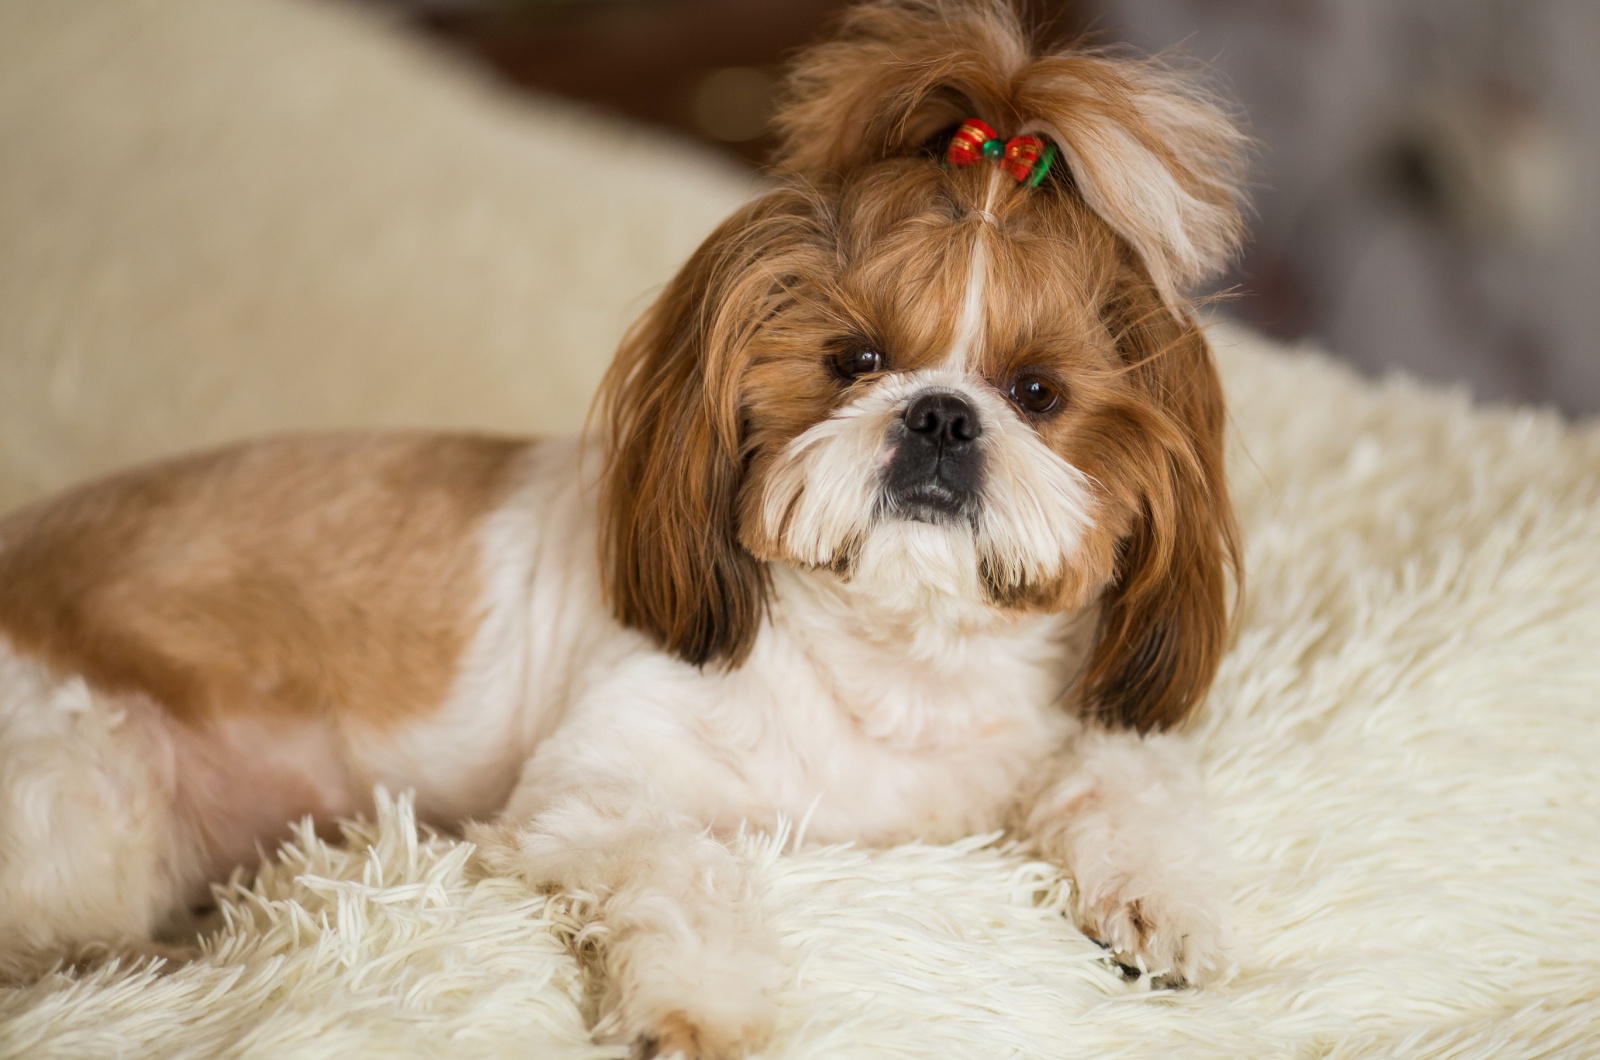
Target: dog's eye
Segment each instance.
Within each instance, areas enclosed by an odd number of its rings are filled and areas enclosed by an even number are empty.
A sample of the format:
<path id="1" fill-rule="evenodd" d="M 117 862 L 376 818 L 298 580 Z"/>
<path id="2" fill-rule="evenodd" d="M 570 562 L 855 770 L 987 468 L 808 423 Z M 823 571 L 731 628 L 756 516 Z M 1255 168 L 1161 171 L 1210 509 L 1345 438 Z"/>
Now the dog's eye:
<path id="1" fill-rule="evenodd" d="M 883 371 L 885 359 L 881 352 L 865 347 L 852 347 L 839 352 L 833 359 L 833 367 L 840 377 L 846 380 L 852 380 L 861 376 Z"/>
<path id="2" fill-rule="evenodd" d="M 1041 416 L 1056 410 L 1064 399 L 1061 390 L 1052 382 L 1039 376 L 1025 373 L 1015 379 L 1009 391 L 1009 397 L 1019 408 L 1032 415 Z"/>

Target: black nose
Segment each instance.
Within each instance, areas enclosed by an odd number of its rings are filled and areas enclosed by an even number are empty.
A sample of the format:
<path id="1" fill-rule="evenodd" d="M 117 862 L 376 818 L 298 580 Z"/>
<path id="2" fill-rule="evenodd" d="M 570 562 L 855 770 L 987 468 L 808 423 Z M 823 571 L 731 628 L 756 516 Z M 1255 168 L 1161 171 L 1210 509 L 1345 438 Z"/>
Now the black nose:
<path id="1" fill-rule="evenodd" d="M 904 415 L 904 424 L 910 432 L 941 442 L 948 446 L 956 446 L 973 441 L 981 435 L 982 429 L 977 413 L 965 399 L 953 393 L 935 392 L 921 395 L 911 402 Z"/>
<path id="2" fill-rule="evenodd" d="M 884 478 L 892 511 L 908 519 L 939 523 L 971 513 L 977 502 L 982 479 L 983 453 L 974 442 L 983 431 L 976 409 L 960 395 L 945 391 L 932 391 L 918 395 L 910 403 L 902 418 L 905 435 L 896 447 Z"/>

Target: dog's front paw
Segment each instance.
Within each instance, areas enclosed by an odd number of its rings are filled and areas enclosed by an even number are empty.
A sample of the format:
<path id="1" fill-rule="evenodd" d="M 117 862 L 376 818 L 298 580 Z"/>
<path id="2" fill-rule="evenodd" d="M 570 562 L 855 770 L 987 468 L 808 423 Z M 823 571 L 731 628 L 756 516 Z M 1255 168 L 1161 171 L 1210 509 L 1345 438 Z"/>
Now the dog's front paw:
<path id="1" fill-rule="evenodd" d="M 688 939 L 634 934 L 615 939 L 608 959 L 613 979 L 600 1007 L 605 1014 L 596 1029 L 600 1038 L 631 1043 L 635 1057 L 680 1057 L 684 1060 L 734 1060 L 762 1047 L 769 1040 L 778 1016 L 774 996 L 779 960 L 766 934 L 752 933 L 720 939 L 702 936 L 698 945 L 683 945 Z"/>
<path id="2" fill-rule="evenodd" d="M 1202 986 L 1225 980 L 1233 971 L 1231 932 L 1225 905 L 1211 896 L 1207 887 L 1189 890 L 1177 885 L 1114 876 L 1100 879 L 1078 879 L 1074 899 L 1075 920 L 1083 932 L 1109 950 L 1112 958 L 1130 979 L 1146 973 L 1157 987 Z"/>

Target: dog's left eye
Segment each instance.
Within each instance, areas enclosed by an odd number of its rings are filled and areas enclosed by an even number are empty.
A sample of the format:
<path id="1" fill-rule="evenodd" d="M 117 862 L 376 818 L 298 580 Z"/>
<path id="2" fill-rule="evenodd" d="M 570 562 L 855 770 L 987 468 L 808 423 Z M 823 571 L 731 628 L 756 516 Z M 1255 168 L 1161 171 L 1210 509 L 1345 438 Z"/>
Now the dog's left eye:
<path id="1" fill-rule="evenodd" d="M 1009 396 L 1013 402 L 1025 411 L 1033 415 L 1045 415 L 1055 410 L 1062 401 L 1061 391 L 1053 382 L 1036 375 L 1024 374 L 1017 377 L 1010 388 Z"/>
<path id="2" fill-rule="evenodd" d="M 852 347 L 837 354 L 833 360 L 833 368 L 843 379 L 852 380 L 861 376 L 883 371 L 884 357 L 880 352 L 866 347 Z"/>

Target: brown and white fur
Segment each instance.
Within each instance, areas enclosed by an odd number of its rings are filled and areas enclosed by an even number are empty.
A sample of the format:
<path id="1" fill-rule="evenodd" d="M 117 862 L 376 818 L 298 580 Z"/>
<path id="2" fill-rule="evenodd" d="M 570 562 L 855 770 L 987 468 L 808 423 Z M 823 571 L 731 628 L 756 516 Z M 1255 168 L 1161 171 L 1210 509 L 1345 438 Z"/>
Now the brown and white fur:
<path id="1" fill-rule="evenodd" d="M 770 1026 L 774 945 L 723 836 L 805 817 L 811 840 L 940 841 L 1005 826 L 1072 874 L 1080 926 L 1150 974 L 1202 984 L 1230 966 L 1222 870 L 1176 725 L 1202 701 L 1225 641 L 1227 571 L 1237 551 L 1222 467 L 1223 403 L 1209 353 L 1183 294 L 1235 245 L 1240 136 L 1219 109 L 1158 66 L 1079 51 L 1037 53 L 1008 7 L 989 1 L 890 0 L 853 10 L 836 39 L 801 57 L 782 114 L 776 185 L 713 232 L 625 342 L 603 388 L 596 444 L 415 434 L 293 437 L 239 446 L 122 474 L 14 513 L 0 524 L 0 961 L 12 976 L 89 947 L 147 949 L 221 876 L 306 813 L 323 822 L 367 807 L 373 784 L 412 789 L 425 818 L 468 827 L 488 867 L 589 899 L 601 941 L 601 1033 L 667 1051 L 723 1056 L 759 1043 Z M 986 165 L 951 170 L 938 161 L 953 129 L 968 116 L 1055 142 L 1066 162 L 1035 190 Z"/>

